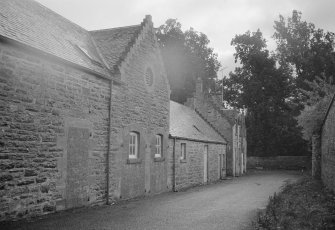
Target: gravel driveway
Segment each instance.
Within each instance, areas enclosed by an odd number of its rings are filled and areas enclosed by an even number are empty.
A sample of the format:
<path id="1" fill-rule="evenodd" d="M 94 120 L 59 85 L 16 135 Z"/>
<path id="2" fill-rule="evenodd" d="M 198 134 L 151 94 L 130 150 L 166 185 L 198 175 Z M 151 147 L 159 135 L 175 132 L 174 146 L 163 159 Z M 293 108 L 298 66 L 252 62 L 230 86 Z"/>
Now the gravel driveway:
<path id="1" fill-rule="evenodd" d="M 280 190 L 280 187 L 286 183 L 294 181 L 301 177 L 300 173 L 292 171 L 255 171 L 241 177 L 230 180 L 225 180 L 219 183 L 210 185 L 193 188 L 183 192 L 179 192 L 175 193 L 171 192 L 143 199 L 127 201 L 114 205 L 79 209 L 57 213 L 33 222 L 17 222 L 10 226 L 0 226 L 0 229 L 30 229 L 34 230 L 43 229 L 98 229 L 96 230 L 109 229 L 156 229 L 222 229 L 230 230 L 241 229 L 248 229 L 256 213 L 257 209 L 265 207 L 269 196 Z"/>

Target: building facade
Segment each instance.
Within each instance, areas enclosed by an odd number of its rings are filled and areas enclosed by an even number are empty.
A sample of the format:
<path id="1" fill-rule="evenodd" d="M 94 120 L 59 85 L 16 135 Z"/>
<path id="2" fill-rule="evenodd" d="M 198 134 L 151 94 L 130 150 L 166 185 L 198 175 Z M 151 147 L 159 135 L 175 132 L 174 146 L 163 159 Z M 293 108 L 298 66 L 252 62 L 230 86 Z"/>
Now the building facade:
<path id="1" fill-rule="evenodd" d="M 221 98 L 207 93 L 203 92 L 202 81 L 198 78 L 196 86 L 196 91 L 193 96 L 194 97 L 188 99 L 185 105 L 193 109 L 205 120 L 212 125 L 213 128 L 223 136 L 224 136 L 227 142 L 227 176 L 240 176 L 246 172 L 247 158 L 247 142 L 246 135 L 245 112 L 232 109 L 227 109 L 223 108 Z"/>
<path id="2" fill-rule="evenodd" d="M 0 221 L 19 218 L 32 217 L 56 211 L 98 203 L 107 203 L 111 200 L 128 198 L 167 191 L 167 156 L 169 125 L 169 87 L 150 16 L 146 17 L 140 25 L 99 31 L 87 31 L 41 5 L 31 0 L 5 0 L 0 2 L 0 12 L 4 17 L 0 17 L 0 123 Z"/>
<path id="3" fill-rule="evenodd" d="M 32 0 L 1 0 L 0 5 L 0 193 L 0 221 L 33 217 L 71 208 L 107 203 L 116 200 L 154 194 L 172 190 L 176 191 L 192 186 L 216 181 L 228 174 L 239 175 L 245 171 L 243 158 L 238 154 L 246 152 L 243 137 L 244 120 L 237 115 L 230 119 L 203 95 L 199 83 L 195 99 L 187 107 L 169 100 L 170 90 L 151 17 L 147 15 L 140 25 L 92 31 L 88 31 Z"/>
<path id="4" fill-rule="evenodd" d="M 181 104 L 171 101 L 170 106 L 170 134 L 168 156 L 168 185 L 169 189 L 176 191 L 197 185 L 210 183 L 225 178 L 226 174 L 226 141 L 209 123 L 204 120 L 192 109 Z"/>

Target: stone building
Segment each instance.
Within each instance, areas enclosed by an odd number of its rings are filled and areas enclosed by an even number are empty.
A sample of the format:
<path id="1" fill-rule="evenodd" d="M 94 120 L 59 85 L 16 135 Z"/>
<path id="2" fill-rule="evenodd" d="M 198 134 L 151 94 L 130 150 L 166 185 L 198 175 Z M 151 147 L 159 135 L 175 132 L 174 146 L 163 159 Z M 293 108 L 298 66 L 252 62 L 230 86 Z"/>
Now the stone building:
<path id="1" fill-rule="evenodd" d="M 203 92 L 202 80 L 198 79 L 196 85 L 196 91 L 193 96 L 194 97 L 188 99 L 185 105 L 193 109 L 217 131 L 226 139 L 227 143 L 227 175 L 232 176 L 240 176 L 246 172 L 247 158 L 247 149 L 246 132 L 245 115 L 245 111 L 238 111 L 234 109 L 226 109 L 222 107 L 221 97 Z"/>
<path id="2" fill-rule="evenodd" d="M 168 156 L 168 187 L 174 191 L 177 191 L 184 188 L 206 183 L 216 181 L 226 176 L 226 141 L 218 132 L 214 130 L 212 126 L 200 117 L 195 110 L 172 101 L 170 103 L 170 134 Z"/>
<path id="3" fill-rule="evenodd" d="M 324 184 L 329 188 L 335 192 L 335 101 L 335 94 L 331 100 L 325 114 L 325 116 L 320 129 L 319 132 L 315 133 L 312 138 L 312 172 L 313 176 L 317 178 L 321 178 Z"/>
<path id="4" fill-rule="evenodd" d="M 28 0 L 1 0 L 0 5 L 0 191 L 0 221 L 18 218 L 31 217 L 65 209 L 99 203 L 105 203 L 115 199 L 124 199 L 147 194 L 159 193 L 167 190 L 167 156 L 169 125 L 169 99 L 170 91 L 150 15 L 146 17 L 140 25 L 94 31 L 88 31 L 34 1 Z"/>

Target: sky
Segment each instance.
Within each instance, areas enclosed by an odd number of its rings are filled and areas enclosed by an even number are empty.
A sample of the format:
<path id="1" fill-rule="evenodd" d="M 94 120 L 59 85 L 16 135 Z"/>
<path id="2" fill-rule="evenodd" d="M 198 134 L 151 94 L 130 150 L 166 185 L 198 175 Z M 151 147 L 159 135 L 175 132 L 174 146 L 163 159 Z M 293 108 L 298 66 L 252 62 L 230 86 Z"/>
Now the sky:
<path id="1" fill-rule="evenodd" d="M 249 30 L 253 32 L 260 29 L 268 42 L 268 48 L 271 50 L 275 49 L 275 43 L 272 38 L 274 21 L 278 19 L 280 14 L 286 17 L 290 16 L 293 10 L 297 10 L 302 12 L 302 19 L 315 24 L 317 28 L 321 28 L 327 31 L 335 32 L 335 0 L 37 0 L 38 2 L 84 28 L 88 30 L 93 30 L 126 26 L 140 24 L 146 15 L 151 15 L 155 26 L 158 27 L 163 24 L 167 19 L 172 18 L 177 19 L 182 25 L 183 30 L 187 30 L 191 27 L 200 32 L 206 34 L 210 41 L 210 47 L 214 48 L 214 52 L 218 54 L 218 58 L 223 67 L 219 74 L 219 79 L 234 70 L 235 66 L 233 54 L 235 50 L 230 44 L 235 35 L 242 34 Z"/>

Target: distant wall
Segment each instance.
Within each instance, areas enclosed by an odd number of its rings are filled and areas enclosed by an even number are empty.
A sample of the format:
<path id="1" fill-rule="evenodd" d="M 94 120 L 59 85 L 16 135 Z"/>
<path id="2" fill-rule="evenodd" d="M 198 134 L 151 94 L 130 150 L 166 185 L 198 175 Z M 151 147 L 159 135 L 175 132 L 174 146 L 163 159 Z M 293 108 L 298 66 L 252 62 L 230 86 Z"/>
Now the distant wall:
<path id="1" fill-rule="evenodd" d="M 250 169 L 254 169 L 258 167 L 261 167 L 265 169 L 307 169 L 311 168 L 311 157 L 309 156 L 278 156 L 276 157 L 248 157 L 247 160 L 247 168 Z"/>

